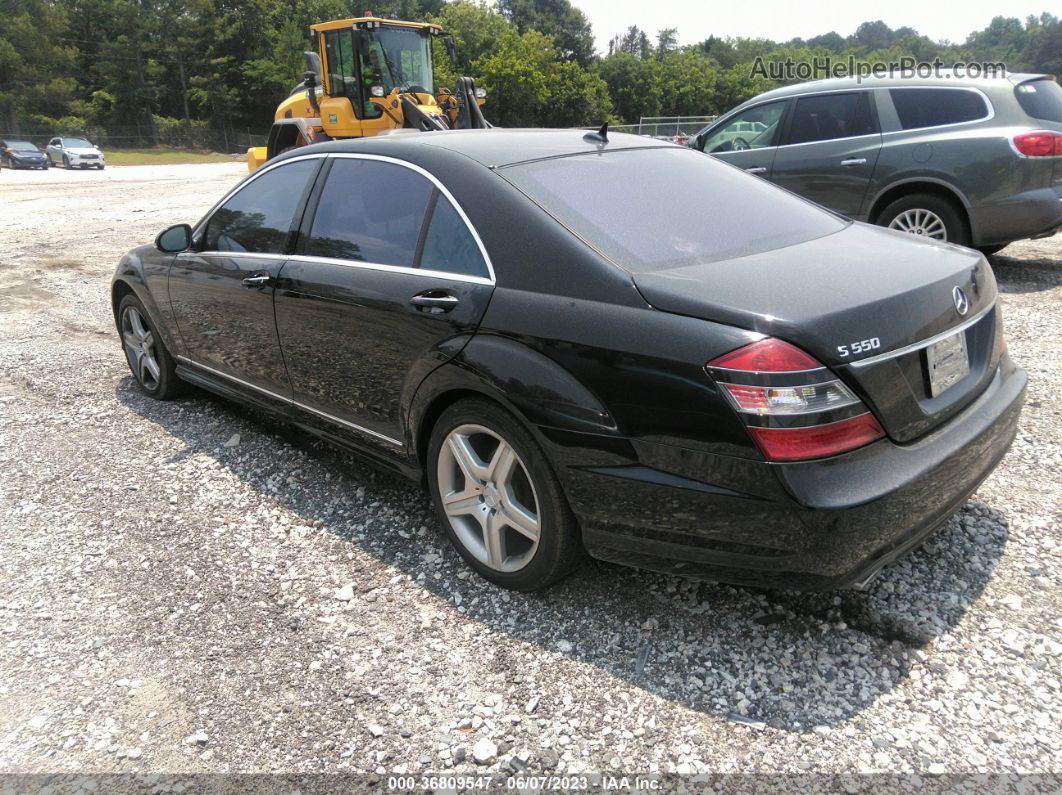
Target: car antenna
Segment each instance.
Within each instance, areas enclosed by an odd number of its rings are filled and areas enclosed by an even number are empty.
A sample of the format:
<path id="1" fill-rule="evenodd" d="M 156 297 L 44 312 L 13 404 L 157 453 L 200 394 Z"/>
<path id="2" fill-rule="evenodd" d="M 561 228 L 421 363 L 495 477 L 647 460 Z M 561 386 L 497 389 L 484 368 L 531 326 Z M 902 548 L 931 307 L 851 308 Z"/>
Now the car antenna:
<path id="1" fill-rule="evenodd" d="M 597 132 L 588 132 L 582 138 L 587 141 L 605 144 L 609 142 L 607 134 L 608 132 L 608 122 L 605 122 Z"/>

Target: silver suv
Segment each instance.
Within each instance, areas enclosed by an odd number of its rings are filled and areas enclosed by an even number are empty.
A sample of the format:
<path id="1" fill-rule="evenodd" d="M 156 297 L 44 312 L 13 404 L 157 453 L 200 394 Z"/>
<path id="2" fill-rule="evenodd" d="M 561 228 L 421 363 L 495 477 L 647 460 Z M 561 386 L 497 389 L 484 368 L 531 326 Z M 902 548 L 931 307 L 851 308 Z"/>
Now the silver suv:
<path id="1" fill-rule="evenodd" d="M 937 78 L 892 77 L 831 79 L 787 86 L 757 96 L 716 120 L 692 139 L 689 145 L 761 176 L 848 217 L 977 248 L 990 255 L 1013 240 L 1048 236 L 1062 228 L 1062 87 L 1049 75 L 1019 74 L 988 78 L 962 78 L 947 72 Z"/>

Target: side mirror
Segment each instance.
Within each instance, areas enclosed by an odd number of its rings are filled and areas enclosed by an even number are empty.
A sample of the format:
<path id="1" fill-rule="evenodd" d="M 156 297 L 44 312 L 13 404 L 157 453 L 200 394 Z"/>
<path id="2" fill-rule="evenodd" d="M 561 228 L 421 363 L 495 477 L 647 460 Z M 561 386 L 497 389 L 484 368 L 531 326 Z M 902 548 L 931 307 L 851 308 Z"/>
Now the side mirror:
<path id="1" fill-rule="evenodd" d="M 697 150 L 702 150 L 704 142 L 704 132 L 697 134 L 690 139 L 687 145 L 691 148 Z"/>
<path id="2" fill-rule="evenodd" d="M 170 227 L 160 233 L 155 240 L 155 247 L 164 253 L 177 253 L 187 250 L 192 244 L 192 228 L 187 224 L 179 224 Z"/>
<path id="3" fill-rule="evenodd" d="M 443 40 L 452 65 L 456 70 L 457 64 L 457 53 L 455 41 L 453 35 L 446 35 Z"/>

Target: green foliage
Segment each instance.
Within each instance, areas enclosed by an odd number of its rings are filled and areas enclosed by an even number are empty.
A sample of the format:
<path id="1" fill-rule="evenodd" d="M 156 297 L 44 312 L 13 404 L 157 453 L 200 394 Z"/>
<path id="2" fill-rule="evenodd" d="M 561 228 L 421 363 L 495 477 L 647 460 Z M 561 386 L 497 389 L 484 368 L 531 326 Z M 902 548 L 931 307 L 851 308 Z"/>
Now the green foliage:
<path id="1" fill-rule="evenodd" d="M 46 0 L 5 0 L 0 16 L 0 125 L 19 133 L 19 118 L 28 114 L 61 115 L 67 110 L 77 91 L 74 48 L 60 37 L 67 27 L 66 16 L 60 6 Z"/>
<path id="2" fill-rule="evenodd" d="M 590 25 L 582 11 L 576 8 L 567 0 L 498 0 L 498 7 L 504 17 L 516 26 L 519 33 L 535 30 L 548 36 L 562 59 L 567 62 L 574 61 L 586 66 L 594 57 L 594 39 Z"/>
<path id="3" fill-rule="evenodd" d="M 603 60 L 600 67 L 601 76 L 607 85 L 614 104 L 617 116 L 624 122 L 635 123 L 640 117 L 660 115 L 661 105 L 659 71 L 659 65 L 653 60 L 640 58 L 626 51 L 619 51 Z"/>

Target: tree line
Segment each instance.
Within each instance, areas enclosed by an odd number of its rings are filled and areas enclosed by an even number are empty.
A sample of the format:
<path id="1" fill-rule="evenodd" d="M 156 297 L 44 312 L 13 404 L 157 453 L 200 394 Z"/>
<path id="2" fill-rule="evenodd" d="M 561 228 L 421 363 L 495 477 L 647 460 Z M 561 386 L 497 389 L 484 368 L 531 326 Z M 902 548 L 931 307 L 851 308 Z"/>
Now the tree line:
<path id="1" fill-rule="evenodd" d="M 596 53 L 592 28 L 584 14 L 567 0 L 498 0 L 493 4 L 463 0 L 185 0 L 0 0 L 0 132 L 30 134 L 111 132 L 111 136 L 139 144 L 168 143 L 216 148 L 242 131 L 266 132 L 277 104 L 298 80 L 304 68 L 301 53 L 310 47 L 306 28 L 315 22 L 361 15 L 367 5 L 380 17 L 437 22 L 456 37 L 459 58 L 455 69 L 440 46 L 435 57 L 437 85 L 452 87 L 458 75 L 471 75 L 488 91 L 487 118 L 499 126 L 581 126 L 638 121 L 641 116 L 717 114 L 779 83 L 753 73 L 754 62 L 830 58 L 889 63 L 900 59 L 1004 62 L 1010 70 L 1062 74 L 1062 20 L 1048 12 L 1022 20 L 1000 16 L 961 43 L 934 41 L 909 27 L 893 29 L 881 21 L 868 21 L 847 37 L 832 31 L 812 38 L 777 42 L 765 39 L 710 37 L 693 45 L 679 46 L 676 28 L 649 32 L 632 25 L 612 36 L 606 53 Z"/>

